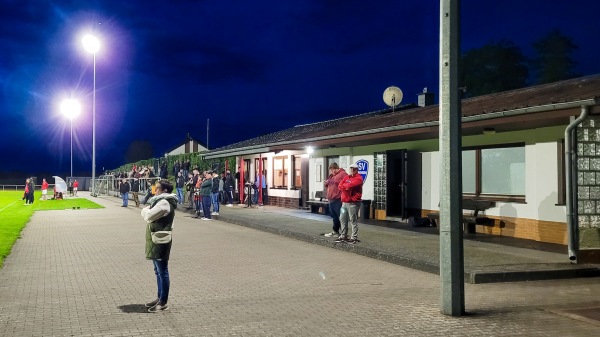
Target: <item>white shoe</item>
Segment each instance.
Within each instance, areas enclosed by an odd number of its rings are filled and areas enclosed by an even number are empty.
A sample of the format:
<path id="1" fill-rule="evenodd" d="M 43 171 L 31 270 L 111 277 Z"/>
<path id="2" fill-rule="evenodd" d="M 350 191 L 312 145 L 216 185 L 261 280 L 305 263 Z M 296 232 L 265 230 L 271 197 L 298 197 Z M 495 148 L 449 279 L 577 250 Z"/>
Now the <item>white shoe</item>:
<path id="1" fill-rule="evenodd" d="M 233 204 L 227 204 L 226 207 L 233 207 Z"/>
<path id="2" fill-rule="evenodd" d="M 211 215 L 218 215 L 218 213 L 216 212 L 211 212 Z"/>
<path id="3" fill-rule="evenodd" d="M 209 221 L 213 219 L 208 218 L 203 218 L 200 220 L 204 220 Z"/>
<path id="4" fill-rule="evenodd" d="M 324 234 L 325 237 L 339 237 L 339 233 L 333 232 L 329 233 Z"/>

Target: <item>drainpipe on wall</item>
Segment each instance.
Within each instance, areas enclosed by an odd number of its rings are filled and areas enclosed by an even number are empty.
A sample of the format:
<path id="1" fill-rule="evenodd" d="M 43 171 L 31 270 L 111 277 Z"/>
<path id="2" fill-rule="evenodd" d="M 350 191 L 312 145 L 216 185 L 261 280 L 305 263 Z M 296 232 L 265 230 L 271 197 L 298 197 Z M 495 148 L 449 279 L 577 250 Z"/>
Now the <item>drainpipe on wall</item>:
<path id="1" fill-rule="evenodd" d="M 575 203 L 577 202 L 576 191 L 573 182 L 577 180 L 573 178 L 573 172 L 576 172 L 572 156 L 573 152 L 573 140 L 571 136 L 573 130 L 587 117 L 589 106 L 583 105 L 581 107 L 581 115 L 569 124 L 565 131 L 565 159 L 566 193 L 566 206 L 568 241 L 568 254 L 569 260 L 573 263 L 577 263 L 577 255 L 579 247 L 578 228 L 578 223 L 573 210 L 576 206 Z"/>

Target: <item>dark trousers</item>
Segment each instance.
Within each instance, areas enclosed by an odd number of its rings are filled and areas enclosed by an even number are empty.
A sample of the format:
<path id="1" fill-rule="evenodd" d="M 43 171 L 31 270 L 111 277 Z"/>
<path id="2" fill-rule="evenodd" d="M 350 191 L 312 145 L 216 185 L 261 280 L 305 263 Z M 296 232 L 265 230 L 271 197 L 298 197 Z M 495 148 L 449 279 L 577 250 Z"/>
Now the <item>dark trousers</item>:
<path id="1" fill-rule="evenodd" d="M 202 199 L 202 207 L 205 219 L 206 218 L 211 219 L 211 214 L 210 210 L 211 202 L 211 196 L 204 196 L 203 194 Z"/>
<path id="2" fill-rule="evenodd" d="M 334 233 L 339 233 L 340 227 L 341 227 L 340 216 L 340 212 L 342 205 L 342 204 L 341 200 L 333 200 L 329 202 L 329 206 L 330 216 L 332 217 L 333 221 L 333 226 L 332 228 Z"/>

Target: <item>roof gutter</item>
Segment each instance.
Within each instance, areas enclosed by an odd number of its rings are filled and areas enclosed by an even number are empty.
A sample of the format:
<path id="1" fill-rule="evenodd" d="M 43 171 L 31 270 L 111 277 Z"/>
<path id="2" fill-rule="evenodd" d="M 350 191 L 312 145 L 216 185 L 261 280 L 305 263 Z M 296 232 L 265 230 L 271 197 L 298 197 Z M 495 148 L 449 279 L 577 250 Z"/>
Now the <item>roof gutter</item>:
<path id="1" fill-rule="evenodd" d="M 598 104 L 598 100 L 595 98 L 575 101 L 564 103 L 557 103 L 533 107 L 522 108 L 498 112 L 488 113 L 479 115 L 462 117 L 462 123 L 519 115 L 549 111 L 555 110 L 581 107 L 583 105 L 591 105 Z M 396 131 L 435 126 L 439 126 L 439 121 L 432 121 L 428 122 L 424 122 L 392 126 L 346 133 L 287 141 L 261 145 L 267 149 L 271 146 L 277 146 L 302 143 L 359 136 L 385 132 Z M 246 148 L 233 149 L 211 152 L 203 157 L 209 159 L 217 158 L 234 155 L 243 155 L 260 153 L 257 150 L 258 146 L 244 147 Z M 268 150 L 263 152 L 269 152 Z"/>
<path id="2" fill-rule="evenodd" d="M 577 213 L 573 211 L 577 209 L 578 198 L 575 189 L 577 180 L 575 178 L 576 167 L 574 159 L 573 148 L 575 143 L 572 136 L 573 132 L 580 123 L 587 117 L 589 109 L 589 105 L 581 105 L 581 115 L 571 122 L 565 130 L 565 154 L 566 210 L 566 216 L 568 240 L 568 258 L 573 263 L 577 263 L 577 255 L 579 248 L 579 237 Z"/>
<path id="3" fill-rule="evenodd" d="M 255 146 L 250 146 L 242 148 L 232 149 L 214 152 L 210 152 L 202 156 L 205 159 L 211 159 L 220 158 L 228 156 L 248 155 L 255 154 L 271 152 L 272 150 L 268 146 L 260 145 Z"/>

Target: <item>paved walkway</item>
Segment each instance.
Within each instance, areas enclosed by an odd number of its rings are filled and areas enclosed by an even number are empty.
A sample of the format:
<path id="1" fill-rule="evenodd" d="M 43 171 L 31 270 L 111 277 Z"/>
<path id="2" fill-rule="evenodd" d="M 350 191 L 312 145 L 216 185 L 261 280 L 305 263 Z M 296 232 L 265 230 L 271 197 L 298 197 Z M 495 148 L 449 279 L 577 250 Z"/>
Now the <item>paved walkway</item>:
<path id="1" fill-rule="evenodd" d="M 486 336 L 509 335 L 544 336 L 598 336 L 600 326 L 593 316 L 600 304 L 600 283 L 597 278 L 587 278 L 506 283 L 465 284 L 468 316 L 455 318 L 439 314 L 439 276 L 362 256 L 219 221 L 199 221 L 182 212 L 176 215 L 174 245 L 170 267 L 172 279 L 171 311 L 155 314 L 146 313 L 141 304 L 155 296 L 155 280 L 150 262 L 144 259 L 144 225 L 137 208 L 120 208 L 118 197 L 93 198 L 107 209 L 36 212 L 18 240 L 0 273 L 0 336 L 350 336 Z M 265 215 L 269 210 L 243 210 L 236 208 L 222 211 L 224 216 L 237 214 Z M 289 218 L 281 217 L 282 224 L 288 225 Z"/>
<path id="2" fill-rule="evenodd" d="M 405 224 L 366 220 L 370 223 L 380 223 L 380 225 L 369 225 L 359 220 L 359 236 L 361 243 L 354 245 L 335 243 L 333 238 L 325 238 L 323 234 L 331 231 L 331 218 L 303 210 L 296 210 L 270 206 L 255 208 L 247 208 L 237 205 L 233 208 L 223 207 L 219 220 L 270 232 L 333 248 L 344 250 L 428 272 L 439 273 L 439 237 L 436 228 L 415 229 Z M 567 257 L 565 246 L 537 244 L 529 240 L 523 240 L 471 233 L 464 242 L 465 270 L 465 281 L 471 283 L 482 283 L 565 278 L 592 276 L 600 276 L 600 265 L 575 265 L 570 263 Z M 490 243 L 505 240 L 506 244 Z M 522 248 L 532 246 L 539 249 Z"/>

